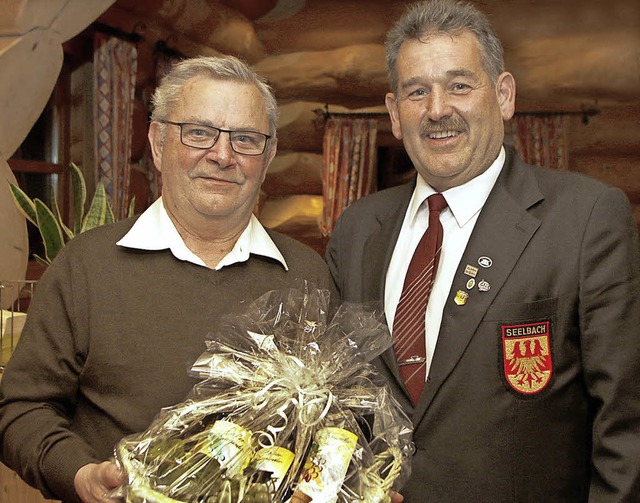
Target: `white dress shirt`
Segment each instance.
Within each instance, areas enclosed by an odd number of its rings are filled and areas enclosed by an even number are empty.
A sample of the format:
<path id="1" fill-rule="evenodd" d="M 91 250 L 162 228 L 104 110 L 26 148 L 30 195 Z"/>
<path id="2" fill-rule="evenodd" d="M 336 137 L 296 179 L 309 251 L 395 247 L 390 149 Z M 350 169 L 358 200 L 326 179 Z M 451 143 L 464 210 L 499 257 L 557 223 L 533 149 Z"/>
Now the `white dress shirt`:
<path id="1" fill-rule="evenodd" d="M 160 197 L 146 210 L 140 216 L 126 235 L 118 241 L 117 245 L 130 248 L 145 250 L 162 250 L 169 249 L 177 259 L 205 267 L 208 267 L 203 260 L 191 251 L 186 245 L 167 213 Z M 262 255 L 277 260 L 288 271 L 287 263 L 271 238 L 255 216 L 251 215 L 249 223 L 236 242 L 232 250 L 216 265 L 215 270 L 219 270 L 223 267 L 249 260 L 250 254 Z"/>
<path id="2" fill-rule="evenodd" d="M 457 269 L 478 217 L 500 173 L 505 160 L 505 152 L 503 147 L 497 158 L 485 172 L 462 185 L 442 192 L 449 206 L 439 215 L 443 228 L 443 242 L 434 284 L 425 313 L 426 341 L 426 375 L 428 375 L 442 319 L 442 313 Z M 426 198 L 437 192 L 426 183 L 422 177 L 418 175 L 415 189 L 408 207 L 386 276 L 384 300 L 386 318 L 392 333 L 395 313 L 402 292 L 402 288 L 411 258 L 422 236 L 427 229 L 429 212 Z"/>

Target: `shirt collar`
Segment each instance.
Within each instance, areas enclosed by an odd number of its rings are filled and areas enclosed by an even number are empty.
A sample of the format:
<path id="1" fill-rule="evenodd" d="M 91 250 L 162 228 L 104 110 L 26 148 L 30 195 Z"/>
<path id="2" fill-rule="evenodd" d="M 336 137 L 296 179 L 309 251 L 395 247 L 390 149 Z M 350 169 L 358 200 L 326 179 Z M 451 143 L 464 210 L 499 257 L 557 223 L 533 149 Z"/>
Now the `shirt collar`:
<path id="1" fill-rule="evenodd" d="M 160 197 L 146 210 L 140 216 L 125 236 L 118 241 L 117 245 L 129 248 L 152 251 L 156 251 L 169 249 L 177 259 L 207 267 L 203 260 L 188 249 L 166 211 Z M 232 250 L 216 265 L 215 270 L 237 263 L 244 262 L 249 259 L 250 254 L 262 255 L 280 262 L 284 269 L 289 270 L 286 261 L 266 230 L 254 215 L 251 215 L 249 223 L 236 242 Z"/>
<path id="2" fill-rule="evenodd" d="M 484 172 L 462 185 L 447 190 L 442 193 L 459 227 L 463 227 L 468 222 L 481 210 L 489 195 L 501 171 L 506 157 L 504 147 L 502 147 L 496 160 Z M 409 207 L 410 222 L 414 222 L 420 209 L 428 197 L 436 192 L 418 173 L 416 184 Z"/>

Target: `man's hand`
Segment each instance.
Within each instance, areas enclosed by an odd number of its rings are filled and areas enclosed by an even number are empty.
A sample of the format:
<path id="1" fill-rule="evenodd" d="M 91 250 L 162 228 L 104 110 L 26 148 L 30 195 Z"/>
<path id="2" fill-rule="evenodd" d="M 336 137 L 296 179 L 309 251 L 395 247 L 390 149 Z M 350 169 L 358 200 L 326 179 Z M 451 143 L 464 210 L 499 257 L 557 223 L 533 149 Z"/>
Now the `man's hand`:
<path id="1" fill-rule="evenodd" d="M 83 503 L 115 503 L 120 500 L 107 497 L 109 492 L 126 482 L 125 476 L 113 461 L 106 461 L 99 464 L 89 464 L 82 467 L 77 471 L 74 480 L 75 489 Z"/>
<path id="2" fill-rule="evenodd" d="M 391 503 L 401 503 L 404 501 L 404 497 L 399 493 L 395 492 L 391 492 L 390 495 Z"/>

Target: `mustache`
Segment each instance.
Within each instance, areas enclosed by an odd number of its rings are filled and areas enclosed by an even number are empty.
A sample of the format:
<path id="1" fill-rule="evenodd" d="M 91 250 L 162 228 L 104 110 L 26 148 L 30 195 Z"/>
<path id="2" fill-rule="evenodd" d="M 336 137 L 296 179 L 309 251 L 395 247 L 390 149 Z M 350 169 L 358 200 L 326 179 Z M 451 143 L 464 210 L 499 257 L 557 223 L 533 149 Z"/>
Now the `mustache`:
<path id="1" fill-rule="evenodd" d="M 467 125 L 462 119 L 454 117 L 448 117 L 438 121 L 427 120 L 420 125 L 420 133 L 424 135 L 438 132 L 449 131 L 467 131 Z"/>

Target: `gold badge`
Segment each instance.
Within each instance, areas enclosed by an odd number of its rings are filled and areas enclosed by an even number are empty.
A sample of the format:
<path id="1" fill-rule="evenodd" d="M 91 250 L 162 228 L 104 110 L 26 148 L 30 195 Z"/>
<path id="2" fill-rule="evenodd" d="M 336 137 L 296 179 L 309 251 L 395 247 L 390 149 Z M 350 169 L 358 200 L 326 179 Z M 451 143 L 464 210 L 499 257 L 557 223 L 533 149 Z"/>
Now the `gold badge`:
<path id="1" fill-rule="evenodd" d="M 466 292 L 461 290 L 458 290 L 454 299 L 455 303 L 460 306 L 465 305 L 470 295 Z"/>

